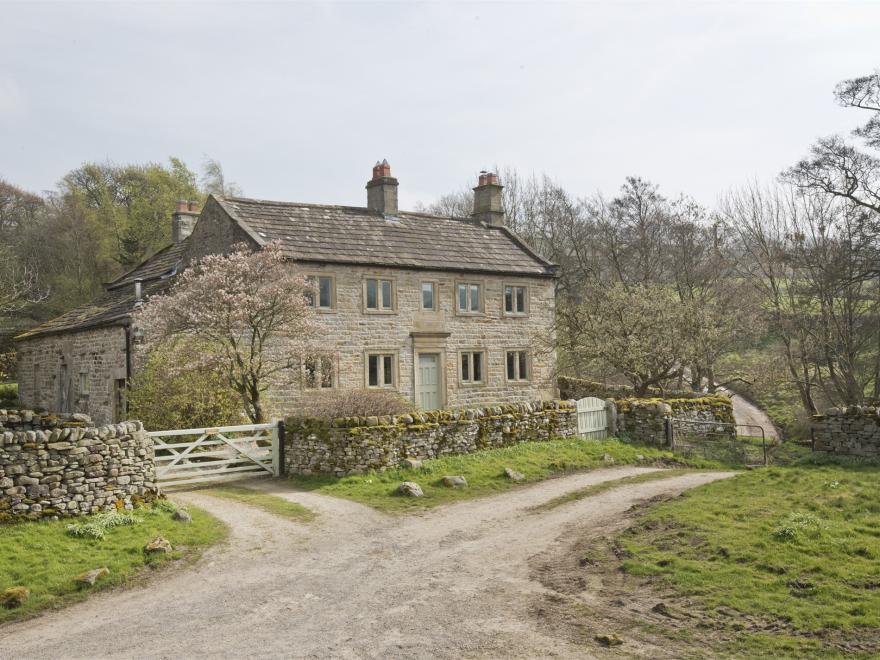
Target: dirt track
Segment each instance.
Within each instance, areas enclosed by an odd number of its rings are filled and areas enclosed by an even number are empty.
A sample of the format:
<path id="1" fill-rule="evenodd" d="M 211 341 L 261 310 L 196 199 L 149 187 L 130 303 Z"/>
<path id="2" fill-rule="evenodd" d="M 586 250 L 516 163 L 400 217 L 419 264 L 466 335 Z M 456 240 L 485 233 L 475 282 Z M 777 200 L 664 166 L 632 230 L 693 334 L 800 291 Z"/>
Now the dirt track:
<path id="1" fill-rule="evenodd" d="M 529 602 L 550 591 L 530 574 L 529 560 L 578 530 L 613 531 L 625 523 L 625 512 L 634 504 L 661 494 L 675 494 L 733 473 L 696 473 L 621 487 L 536 515 L 527 508 L 583 486 L 651 470 L 647 468 L 623 467 L 595 471 L 542 482 L 501 495 L 456 504 L 421 514 L 391 517 L 348 501 L 288 490 L 272 482 L 254 482 L 260 487 L 319 511 L 319 520 L 303 526 L 242 505 L 209 497 L 209 491 L 179 494 L 173 498 L 206 508 L 232 527 L 230 543 L 209 551 L 197 567 L 167 574 L 145 587 L 103 594 L 69 608 L 29 621 L 0 627 L 0 658 L 136 657 L 143 658 L 240 657 L 589 657 L 601 649 L 542 632 L 529 612 Z"/>

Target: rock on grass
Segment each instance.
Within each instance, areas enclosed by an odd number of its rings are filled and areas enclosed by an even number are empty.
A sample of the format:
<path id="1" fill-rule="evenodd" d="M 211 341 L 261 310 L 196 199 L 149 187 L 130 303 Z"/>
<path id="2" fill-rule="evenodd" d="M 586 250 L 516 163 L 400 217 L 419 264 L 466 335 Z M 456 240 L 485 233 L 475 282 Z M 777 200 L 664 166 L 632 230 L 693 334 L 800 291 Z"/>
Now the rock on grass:
<path id="1" fill-rule="evenodd" d="M 401 483 L 396 491 L 401 495 L 409 497 L 422 497 L 424 494 L 419 484 L 409 481 Z"/>
<path id="2" fill-rule="evenodd" d="M 442 479 L 442 483 L 445 487 L 450 488 L 455 488 L 466 487 L 468 484 L 466 478 L 463 476 L 444 476 Z"/>
<path id="3" fill-rule="evenodd" d="M 172 552 L 172 547 L 169 541 L 163 537 L 159 536 L 145 546 L 143 551 L 149 554 L 163 553 L 167 554 Z"/>
<path id="4" fill-rule="evenodd" d="M 514 482 L 519 482 L 524 481 L 525 477 L 522 473 L 515 470 L 509 467 L 506 467 L 504 472 L 509 479 Z"/>
<path id="5" fill-rule="evenodd" d="M 75 582 L 83 586 L 93 586 L 98 579 L 109 575 L 110 571 L 107 567 L 101 567 L 83 573 L 74 578 Z"/>
<path id="6" fill-rule="evenodd" d="M 24 586 L 15 586 L 5 589 L 0 595 L 0 605 L 10 609 L 21 606 L 28 598 L 30 594 L 30 590 Z"/>
<path id="7" fill-rule="evenodd" d="M 186 510 L 182 509 L 178 509 L 172 514 L 172 518 L 177 521 L 185 523 L 192 523 L 192 516 Z"/>

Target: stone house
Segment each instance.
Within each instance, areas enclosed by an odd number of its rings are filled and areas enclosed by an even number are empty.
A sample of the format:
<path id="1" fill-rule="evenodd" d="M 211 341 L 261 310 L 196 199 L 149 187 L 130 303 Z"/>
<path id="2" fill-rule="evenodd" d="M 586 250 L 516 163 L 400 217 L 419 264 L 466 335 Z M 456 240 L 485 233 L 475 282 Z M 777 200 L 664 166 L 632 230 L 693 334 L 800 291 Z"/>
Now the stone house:
<path id="1" fill-rule="evenodd" d="M 18 336 L 18 370 L 20 394 L 24 406 L 90 414 L 98 422 L 115 421 L 125 416 L 125 389 L 131 374 L 134 343 L 130 315 L 138 301 L 169 286 L 177 272 L 204 255 L 227 252 L 240 241 L 257 248 L 279 240 L 288 259 L 315 283 L 313 301 L 322 330 L 321 350 L 306 358 L 292 382 L 271 390 L 268 398 L 280 411 L 291 412 L 303 397 L 334 389 L 389 388 L 427 409 L 528 401 L 556 397 L 555 356 L 547 339 L 553 339 L 556 270 L 505 225 L 501 186 L 495 173 L 482 173 L 474 190 L 474 210 L 469 219 L 400 211 L 397 204 L 398 183 L 386 161 L 375 166 L 367 188 L 367 207 L 347 207 L 210 196 L 202 210 L 182 201 L 172 217 L 173 243 L 130 272 L 107 285 L 104 294 L 95 301 Z"/>

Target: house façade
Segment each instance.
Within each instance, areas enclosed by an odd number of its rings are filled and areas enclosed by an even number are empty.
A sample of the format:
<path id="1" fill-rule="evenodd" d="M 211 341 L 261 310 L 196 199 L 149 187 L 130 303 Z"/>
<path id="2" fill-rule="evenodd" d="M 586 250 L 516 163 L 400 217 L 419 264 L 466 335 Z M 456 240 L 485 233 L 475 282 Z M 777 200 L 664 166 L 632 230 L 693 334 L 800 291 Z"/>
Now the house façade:
<path id="1" fill-rule="evenodd" d="M 84 412 L 100 423 L 125 418 L 125 394 L 137 348 L 130 315 L 142 299 L 168 288 L 179 271 L 205 255 L 228 252 L 241 241 L 257 248 L 278 240 L 291 264 L 314 281 L 313 301 L 321 329 L 321 351 L 304 359 L 299 373 L 286 384 L 270 390 L 268 399 L 279 412 L 293 412 L 298 401 L 326 389 L 392 388 L 424 409 L 526 401 L 556 397 L 555 355 L 551 347 L 554 329 L 556 269 L 505 225 L 501 185 L 494 173 L 482 173 L 474 190 L 474 211 L 469 219 L 400 211 L 397 202 L 398 183 L 385 161 L 376 165 L 367 187 L 366 208 L 209 196 L 203 209 L 182 201 L 172 216 L 172 244 L 109 284 L 100 298 L 18 336 L 18 381 L 22 405 L 66 412 Z"/>

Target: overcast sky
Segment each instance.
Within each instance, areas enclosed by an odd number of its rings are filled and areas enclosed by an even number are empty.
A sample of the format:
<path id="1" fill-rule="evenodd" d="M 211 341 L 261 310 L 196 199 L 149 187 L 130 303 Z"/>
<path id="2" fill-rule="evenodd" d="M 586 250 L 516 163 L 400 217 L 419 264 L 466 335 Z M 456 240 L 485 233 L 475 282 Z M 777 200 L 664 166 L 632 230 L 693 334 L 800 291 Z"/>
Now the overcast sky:
<path id="1" fill-rule="evenodd" d="M 498 164 L 551 175 L 575 194 L 614 193 L 628 174 L 652 179 L 670 196 L 685 191 L 710 206 L 721 192 L 752 179 L 767 180 L 803 155 L 816 136 L 851 130 L 863 117 L 834 105 L 832 89 L 840 79 L 869 73 L 880 65 L 880 3 L 813 4 L 617 3 L 577 4 L 259 3 L 11 3 L 0 1 L 0 177 L 33 191 L 51 188 L 64 173 L 86 161 L 147 162 L 178 156 L 196 170 L 206 154 L 221 161 L 229 177 L 251 197 L 365 206 L 364 186 L 376 159 L 387 158 L 400 182 L 401 207 L 408 208 L 475 182 L 478 170 Z"/>

